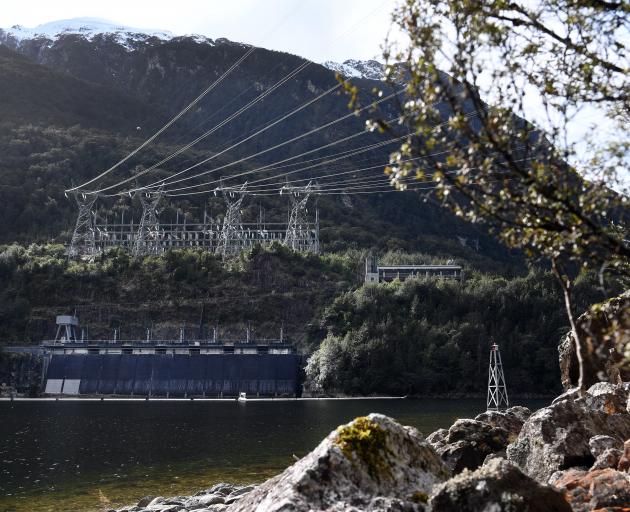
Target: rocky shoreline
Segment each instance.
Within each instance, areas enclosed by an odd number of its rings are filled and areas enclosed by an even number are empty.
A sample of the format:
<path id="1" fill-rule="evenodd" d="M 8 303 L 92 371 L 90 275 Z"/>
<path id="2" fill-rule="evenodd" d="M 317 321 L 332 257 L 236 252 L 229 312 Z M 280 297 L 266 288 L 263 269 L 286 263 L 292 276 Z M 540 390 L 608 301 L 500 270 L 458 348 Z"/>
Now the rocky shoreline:
<path id="1" fill-rule="evenodd" d="M 605 510 L 611 512 L 629 512 L 630 506 L 630 383 L 615 385 L 603 382 L 592 385 L 582 397 L 573 389 L 556 398 L 550 405 L 532 413 L 525 407 L 513 407 L 505 411 L 489 411 L 471 419 L 459 419 L 448 429 L 441 429 L 425 437 L 414 428 L 401 425 L 386 416 L 375 414 L 359 418 L 334 430 L 310 453 L 280 474 L 257 486 L 216 485 L 195 495 L 169 498 L 148 496 L 135 505 L 122 508 L 115 512 L 216 512 L 333 510 L 338 511 L 508 511 L 512 512 Z"/>

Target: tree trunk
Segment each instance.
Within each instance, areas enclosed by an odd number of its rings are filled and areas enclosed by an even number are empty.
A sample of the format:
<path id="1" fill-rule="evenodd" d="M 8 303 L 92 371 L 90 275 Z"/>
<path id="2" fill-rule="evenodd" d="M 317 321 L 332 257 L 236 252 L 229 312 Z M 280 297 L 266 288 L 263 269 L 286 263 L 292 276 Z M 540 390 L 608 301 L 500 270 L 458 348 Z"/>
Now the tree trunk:
<path id="1" fill-rule="evenodd" d="M 566 274 L 562 272 L 555 258 L 552 261 L 552 269 L 562 288 L 564 298 L 565 308 L 570 324 L 575 346 L 576 355 L 578 363 L 579 374 L 578 385 L 579 393 L 582 397 L 586 391 L 584 382 L 585 374 L 584 360 L 585 362 L 584 346 L 579 335 L 573 311 L 572 294 L 572 284 L 570 279 Z"/>

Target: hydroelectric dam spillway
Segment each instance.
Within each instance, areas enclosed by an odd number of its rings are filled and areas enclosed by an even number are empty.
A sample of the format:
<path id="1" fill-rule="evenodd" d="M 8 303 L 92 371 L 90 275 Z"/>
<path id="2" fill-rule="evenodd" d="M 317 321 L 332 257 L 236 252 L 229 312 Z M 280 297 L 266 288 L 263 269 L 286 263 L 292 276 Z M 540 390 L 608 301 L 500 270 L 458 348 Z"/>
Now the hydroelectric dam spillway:
<path id="1" fill-rule="evenodd" d="M 273 397 L 279 396 L 290 397 L 300 396 L 300 356 L 296 354 L 195 354 L 191 355 L 175 354 L 51 354 L 45 378 L 45 393 L 51 395 L 76 396 L 125 396 L 174 398 L 179 397 L 193 398 L 198 397 L 234 397 L 243 392 L 250 396 Z"/>
<path id="2" fill-rule="evenodd" d="M 42 343 L 36 350 L 44 359 L 42 392 L 47 395 L 60 396 L 105 396 L 187 398 L 214 398 L 235 397 L 242 393 L 256 397 L 297 397 L 301 395 L 302 357 L 296 353 L 295 347 L 281 338 L 276 340 L 250 340 L 249 331 L 245 340 L 231 341 L 218 341 L 215 334 L 211 340 L 185 340 L 183 329 L 178 340 L 152 341 L 149 330 L 146 340 L 119 340 L 116 330 L 112 340 L 85 340 L 83 334 L 78 336 L 78 318 L 61 314 L 57 319 L 57 334 L 54 340 Z"/>

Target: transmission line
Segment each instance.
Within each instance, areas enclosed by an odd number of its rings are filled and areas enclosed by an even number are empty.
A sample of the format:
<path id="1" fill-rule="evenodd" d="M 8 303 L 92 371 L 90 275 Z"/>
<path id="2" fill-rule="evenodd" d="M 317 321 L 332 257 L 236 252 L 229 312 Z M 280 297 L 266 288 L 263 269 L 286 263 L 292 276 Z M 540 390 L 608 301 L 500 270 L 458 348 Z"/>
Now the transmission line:
<path id="1" fill-rule="evenodd" d="M 154 134 L 135 149 L 108 169 L 97 176 L 77 186 L 66 190 L 66 192 L 71 192 L 79 190 L 101 179 L 113 171 L 145 147 L 151 143 L 166 130 L 185 114 L 218 85 L 242 62 L 255 51 L 256 47 L 252 47 L 242 56 L 225 72 L 182 110 Z M 96 192 L 87 192 L 91 194 Z"/>

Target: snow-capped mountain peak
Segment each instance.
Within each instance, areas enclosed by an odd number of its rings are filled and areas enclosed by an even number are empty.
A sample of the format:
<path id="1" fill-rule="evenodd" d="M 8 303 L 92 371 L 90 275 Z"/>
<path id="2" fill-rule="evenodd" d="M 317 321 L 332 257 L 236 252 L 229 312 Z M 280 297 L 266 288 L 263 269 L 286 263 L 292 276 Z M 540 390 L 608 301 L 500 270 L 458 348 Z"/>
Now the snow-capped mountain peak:
<path id="1" fill-rule="evenodd" d="M 54 40 L 64 35 L 75 34 L 91 39 L 98 34 L 111 34 L 122 43 L 130 39 L 146 39 L 152 37 L 167 40 L 175 37 L 171 32 L 163 30 L 134 28 L 118 24 L 105 19 L 84 17 L 55 21 L 29 28 L 18 25 L 0 30 L 0 34 L 6 39 L 11 39 L 18 45 L 25 40 L 41 38 Z"/>
<path id="2" fill-rule="evenodd" d="M 381 80 L 385 75 L 385 66 L 380 62 L 373 60 L 367 60 L 363 61 L 359 60 L 350 59 L 340 63 L 329 61 L 323 62 L 323 66 L 336 72 L 348 78 L 362 78 L 376 80 Z"/>

